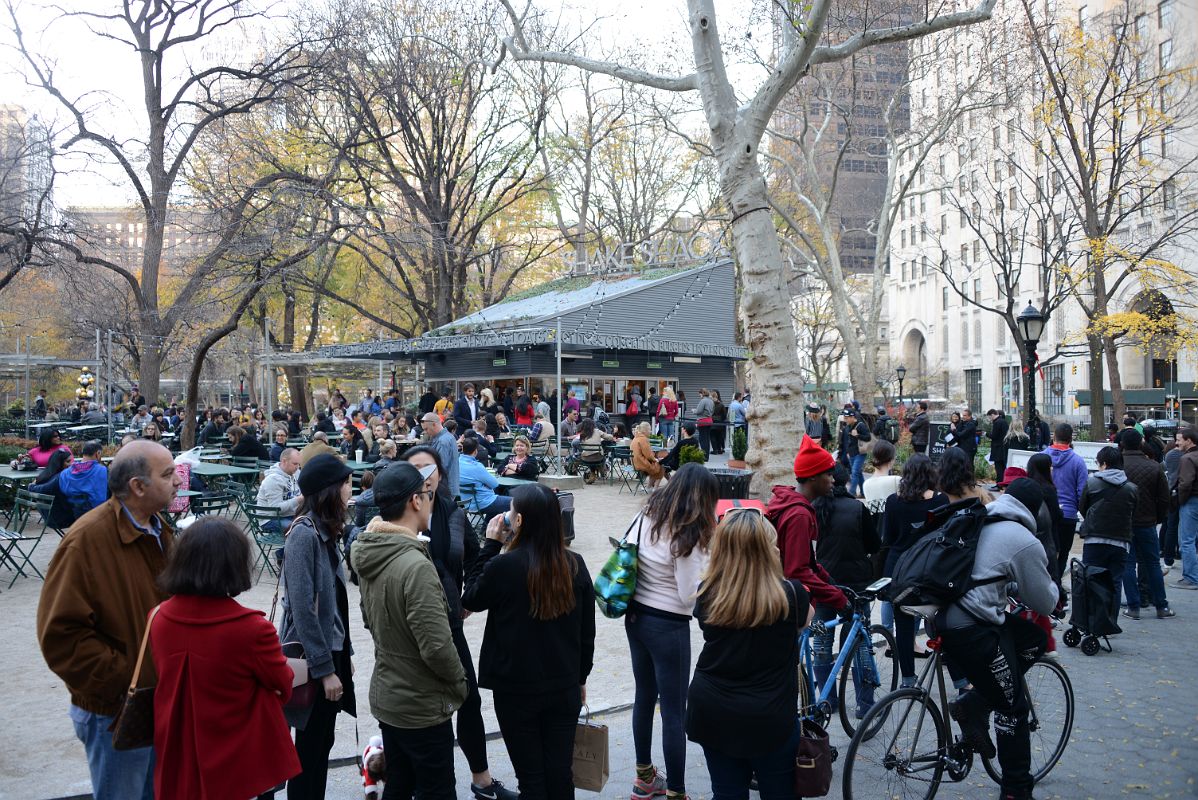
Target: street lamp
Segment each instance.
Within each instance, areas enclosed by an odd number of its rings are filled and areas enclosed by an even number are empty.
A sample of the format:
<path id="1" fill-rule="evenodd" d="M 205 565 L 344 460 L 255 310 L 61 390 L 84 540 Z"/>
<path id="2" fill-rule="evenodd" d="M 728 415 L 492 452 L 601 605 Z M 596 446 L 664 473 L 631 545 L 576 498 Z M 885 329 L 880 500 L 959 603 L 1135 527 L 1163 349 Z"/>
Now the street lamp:
<path id="1" fill-rule="evenodd" d="M 240 403 L 242 398 L 244 395 L 244 385 L 246 377 L 245 373 L 241 372 L 239 375 L 239 384 L 238 403 Z"/>
<path id="2" fill-rule="evenodd" d="M 903 385 L 905 377 L 907 373 L 907 368 L 901 364 L 896 369 L 896 373 L 899 385 L 899 393 L 898 402 L 901 406 L 903 402 Z"/>
<path id="3" fill-rule="evenodd" d="M 1044 444 L 1041 440 L 1041 427 L 1036 408 L 1035 372 L 1037 360 L 1036 347 L 1043 332 L 1046 320 L 1043 314 L 1030 302 L 1017 318 L 1017 323 L 1026 344 L 1026 358 L 1029 370 L 1028 405 L 1028 418 L 1030 445 L 1034 453 L 1038 452 Z"/>

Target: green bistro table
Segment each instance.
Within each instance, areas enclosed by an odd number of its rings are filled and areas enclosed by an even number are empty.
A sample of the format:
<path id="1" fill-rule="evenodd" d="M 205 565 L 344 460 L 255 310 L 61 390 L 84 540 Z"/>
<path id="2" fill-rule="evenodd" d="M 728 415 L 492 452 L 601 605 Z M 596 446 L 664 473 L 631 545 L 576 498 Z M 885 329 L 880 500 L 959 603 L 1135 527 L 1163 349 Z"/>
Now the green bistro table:
<path id="1" fill-rule="evenodd" d="M 0 465 L 0 482 L 18 488 L 33 483 L 41 469 L 29 471 L 21 471 L 13 470 L 9 465 Z"/>
<path id="2" fill-rule="evenodd" d="M 374 464 L 369 462 L 361 462 L 352 460 L 348 460 L 344 463 L 355 472 L 363 472 L 373 468 Z"/>
<path id="3" fill-rule="evenodd" d="M 240 467 L 217 463 L 203 462 L 199 464 L 191 464 L 190 473 L 204 478 L 215 477 L 231 477 L 241 479 L 258 475 L 260 471 L 256 468 Z"/>
<path id="4" fill-rule="evenodd" d="M 498 482 L 498 488 L 504 493 L 515 487 L 537 483 L 537 481 L 505 476 L 501 476 L 497 478 Z"/>

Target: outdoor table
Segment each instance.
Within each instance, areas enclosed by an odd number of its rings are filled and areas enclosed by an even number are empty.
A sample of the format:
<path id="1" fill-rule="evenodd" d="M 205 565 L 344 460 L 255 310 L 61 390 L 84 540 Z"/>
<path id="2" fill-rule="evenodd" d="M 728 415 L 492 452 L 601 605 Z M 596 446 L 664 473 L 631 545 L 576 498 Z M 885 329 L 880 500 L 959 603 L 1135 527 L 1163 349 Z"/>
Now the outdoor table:
<path id="1" fill-rule="evenodd" d="M 38 423 L 29 424 L 29 428 L 34 429 L 40 429 L 49 427 L 53 427 L 58 423 L 52 422 L 42 422 Z"/>
<path id="2" fill-rule="evenodd" d="M 360 461 L 348 460 L 344 463 L 355 472 L 362 472 L 373 468 L 375 463 Z"/>
<path id="3" fill-rule="evenodd" d="M 32 484 L 41 470 L 23 471 L 14 470 L 9 465 L 0 465 L 0 482 L 9 484 L 15 487 L 19 487 L 23 484 Z"/>
<path id="4" fill-rule="evenodd" d="M 198 464 L 191 463 L 190 470 L 191 475 L 205 478 L 214 477 L 228 477 L 241 478 L 258 475 L 260 471 L 256 468 L 240 467 L 216 463 L 202 462 Z"/>
<path id="5" fill-rule="evenodd" d="M 207 454 L 201 453 L 198 458 L 203 462 L 219 462 L 228 458 L 227 454 L 221 453 L 213 453 Z"/>
<path id="6" fill-rule="evenodd" d="M 529 480 L 507 476 L 501 476 L 497 478 L 498 482 L 498 487 L 503 493 L 515 487 L 538 483 L 534 480 Z"/>
<path id="7" fill-rule="evenodd" d="M 108 426 L 101 424 L 95 425 L 79 425 L 66 428 L 65 431 L 82 437 L 87 431 L 93 431 L 106 430 Z"/>

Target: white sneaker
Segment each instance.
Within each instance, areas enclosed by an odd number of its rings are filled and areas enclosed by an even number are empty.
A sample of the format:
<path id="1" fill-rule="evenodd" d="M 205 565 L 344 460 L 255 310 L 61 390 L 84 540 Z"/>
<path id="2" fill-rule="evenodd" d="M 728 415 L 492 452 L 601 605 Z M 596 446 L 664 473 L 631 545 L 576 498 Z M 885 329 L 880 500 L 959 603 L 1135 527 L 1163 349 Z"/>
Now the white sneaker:
<path id="1" fill-rule="evenodd" d="M 1164 564 L 1162 563 L 1161 567 L 1162 577 L 1167 576 L 1170 572 L 1172 568 L 1172 565 Z"/>

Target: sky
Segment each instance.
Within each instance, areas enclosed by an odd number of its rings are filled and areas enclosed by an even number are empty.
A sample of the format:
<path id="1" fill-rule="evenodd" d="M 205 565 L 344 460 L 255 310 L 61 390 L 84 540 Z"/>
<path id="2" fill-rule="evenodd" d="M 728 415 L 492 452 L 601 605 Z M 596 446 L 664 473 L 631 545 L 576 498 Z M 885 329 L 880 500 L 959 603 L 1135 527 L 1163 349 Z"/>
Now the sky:
<path id="1" fill-rule="evenodd" d="M 82 98 L 93 128 L 125 138 L 139 136 L 138 120 L 145 118 L 140 106 L 140 73 L 136 56 L 129 47 L 89 33 L 82 19 L 59 13 L 45 0 L 20 0 L 16 14 L 27 47 L 44 57 L 56 83 L 71 98 Z M 535 5 L 549 22 L 557 21 L 569 30 L 588 30 L 587 40 L 598 52 L 631 51 L 639 53 L 646 68 L 682 75 L 692 69 L 685 0 L 536 0 Z M 78 157 L 64 162 L 68 169 L 55 188 L 59 207 L 75 205 L 122 205 L 133 201 L 133 194 L 117 168 L 110 165 L 98 170 Z M 27 68 L 14 48 L 16 27 L 6 18 L 0 29 L 0 103 L 16 103 L 59 127 L 70 125 L 61 107 L 39 88 L 26 85 Z M 761 0 L 721 3 L 721 32 L 726 40 L 744 41 L 744 21 L 763 5 Z M 90 11 L 105 12 L 117 5 L 111 0 L 66 0 L 58 7 L 70 12 Z M 271 7 L 273 14 L 284 15 L 295 0 L 282 0 Z M 252 39 L 260 33 L 250 30 L 238 36 Z M 758 42 L 768 38 L 768 31 L 758 31 Z M 188 66 L 181 60 L 170 66 L 180 70 Z M 201 60 L 205 55 L 196 50 L 189 57 Z M 740 74 L 732 63 L 733 76 Z"/>

